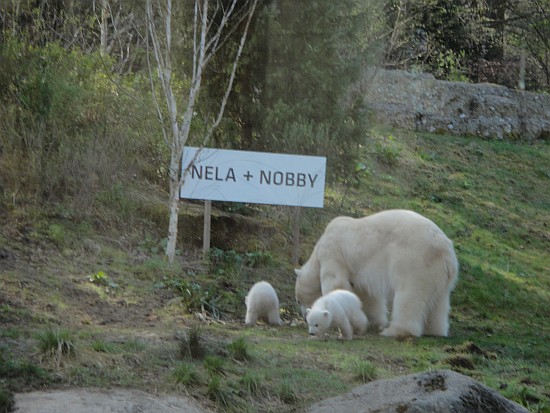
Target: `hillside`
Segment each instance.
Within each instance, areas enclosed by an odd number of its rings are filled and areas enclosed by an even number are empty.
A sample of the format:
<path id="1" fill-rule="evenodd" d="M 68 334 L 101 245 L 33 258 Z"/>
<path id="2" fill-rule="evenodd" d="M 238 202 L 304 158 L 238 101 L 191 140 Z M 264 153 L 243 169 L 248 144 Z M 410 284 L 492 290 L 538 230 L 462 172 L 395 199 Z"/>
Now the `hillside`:
<path id="1" fill-rule="evenodd" d="M 325 209 L 304 211 L 302 223 L 302 260 L 306 259 L 327 222 L 337 215 L 363 216 L 387 208 L 410 208 L 434 220 L 455 243 L 461 269 L 458 285 L 452 296 L 451 338 L 425 338 L 400 341 L 380 337 L 374 332 L 351 342 L 310 340 L 293 299 L 294 277 L 290 263 L 292 215 L 289 208 L 247 205 L 214 205 L 213 250 L 207 261 L 200 255 L 201 204 L 186 202 L 182 210 L 179 248 L 184 247 L 173 266 L 164 261 L 162 250 L 167 217 L 164 192 L 151 184 L 133 183 L 124 200 L 113 203 L 113 210 L 98 211 L 84 219 L 58 205 L 47 207 L 6 203 L 0 213 L 0 376 L 1 402 L 8 406 L 10 392 L 49 388 L 132 388 L 159 394 L 191 396 L 214 411 L 298 411 L 322 398 L 341 394 L 366 381 L 437 368 L 453 369 L 481 381 L 536 413 L 550 409 L 550 335 L 548 311 L 550 296 L 550 145 L 543 141 L 531 143 L 480 140 L 466 137 L 380 130 L 366 139 L 356 173 L 343 183 L 327 185 Z M 244 328 L 244 296 L 254 280 L 266 279 L 276 287 L 283 309 L 284 328 Z M 131 223 L 120 218 L 116 208 L 131 203 Z"/>

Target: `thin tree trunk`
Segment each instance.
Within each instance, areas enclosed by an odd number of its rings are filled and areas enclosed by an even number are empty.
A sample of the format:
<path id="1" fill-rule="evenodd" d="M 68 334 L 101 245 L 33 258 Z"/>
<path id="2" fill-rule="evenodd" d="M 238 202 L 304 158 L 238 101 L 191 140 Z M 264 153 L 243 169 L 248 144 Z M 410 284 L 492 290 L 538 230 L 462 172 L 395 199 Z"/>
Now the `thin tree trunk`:
<path id="1" fill-rule="evenodd" d="M 180 196 L 179 191 L 180 187 L 179 183 L 180 165 L 179 159 L 173 153 L 171 157 L 170 171 L 169 173 L 170 177 L 169 192 L 169 216 L 168 239 L 166 250 L 166 254 L 170 263 L 173 263 L 175 257 L 175 253 L 178 229 L 179 208 Z"/>
<path id="2" fill-rule="evenodd" d="M 166 254 L 170 263 L 174 261 L 178 228 L 179 196 L 185 177 L 181 170 L 181 161 L 186 143 L 188 139 L 195 110 L 195 106 L 200 90 L 203 72 L 209 61 L 219 50 L 224 41 L 229 35 L 222 36 L 223 31 L 231 32 L 231 28 L 227 27 L 237 4 L 239 0 L 233 0 L 222 16 L 222 21 L 214 27 L 208 17 L 209 0 L 195 0 L 194 14 L 193 65 L 191 81 L 186 103 L 186 108 L 179 125 L 177 106 L 171 83 L 172 75 L 172 65 L 170 57 L 172 4 L 171 0 L 166 0 L 166 9 L 161 11 L 164 22 L 164 44 L 161 43 L 156 30 L 152 1 L 146 0 L 146 9 L 148 20 L 147 25 L 157 66 L 157 71 L 164 96 L 166 107 L 162 110 L 154 92 L 154 85 L 152 80 L 152 89 L 157 109 L 158 116 L 163 128 L 164 137 L 172 139 L 169 143 L 171 151 L 169 174 L 170 181 L 169 196 L 169 213 L 170 213 Z M 237 19 L 234 24 L 239 24 L 246 18 L 246 23 L 232 69 L 226 90 L 221 102 L 217 117 L 209 127 L 203 139 L 203 146 L 206 144 L 221 121 L 230 91 L 231 91 L 239 59 L 243 49 L 249 26 L 257 4 L 259 0 L 252 0 L 251 6 L 243 16 Z M 170 126 L 165 125 L 163 113 L 166 109 L 169 115 Z M 214 31 L 208 37 L 209 29 Z M 151 79 L 153 79 L 152 71 L 150 70 Z M 198 6 L 201 1 L 203 6 Z"/>
<path id="3" fill-rule="evenodd" d="M 108 51 L 107 48 L 107 34 L 108 36 L 107 30 L 108 4 L 108 0 L 101 0 L 101 39 L 100 50 L 103 55 L 106 55 Z"/>

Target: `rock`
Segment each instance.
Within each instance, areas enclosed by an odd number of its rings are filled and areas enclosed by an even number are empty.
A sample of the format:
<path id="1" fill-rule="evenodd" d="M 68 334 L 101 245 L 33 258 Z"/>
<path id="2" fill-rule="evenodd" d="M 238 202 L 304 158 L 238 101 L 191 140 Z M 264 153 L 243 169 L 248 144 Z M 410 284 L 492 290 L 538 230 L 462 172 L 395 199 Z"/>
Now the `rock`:
<path id="1" fill-rule="evenodd" d="M 101 413 L 108 412 L 117 413 L 140 412 L 171 413 L 207 413 L 211 411 L 184 397 L 156 396 L 141 391 L 120 389 L 112 390 L 95 390 L 78 389 L 62 391 L 46 391 L 15 394 L 15 412 L 36 413 L 56 413 L 61 412 L 84 413 Z"/>
<path id="2" fill-rule="evenodd" d="M 438 131 L 462 135 L 466 134 L 490 138 L 507 138 L 528 140 L 547 139 L 550 134 L 550 96 L 511 89 L 506 87 L 487 83 L 478 84 L 437 80 L 432 75 L 395 70 L 386 70 L 378 68 L 368 68 L 364 75 L 360 90 L 377 121 L 388 126 L 423 131 Z"/>
<path id="3" fill-rule="evenodd" d="M 305 412 L 316 413 L 339 413 L 350 412 L 373 413 L 411 413 L 415 412 L 432 413 L 528 413 L 528 410 L 516 403 L 505 398 L 494 390 L 464 375 L 448 370 L 439 370 L 431 372 L 418 373 L 387 380 L 379 380 L 359 387 L 344 395 L 324 400 L 308 408 Z"/>

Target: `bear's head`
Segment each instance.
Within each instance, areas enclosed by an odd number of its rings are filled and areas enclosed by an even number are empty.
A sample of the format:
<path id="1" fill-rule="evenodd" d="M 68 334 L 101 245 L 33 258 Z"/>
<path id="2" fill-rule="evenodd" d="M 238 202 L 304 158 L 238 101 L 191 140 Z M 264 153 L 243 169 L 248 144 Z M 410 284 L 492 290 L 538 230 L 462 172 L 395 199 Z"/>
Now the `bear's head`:
<path id="1" fill-rule="evenodd" d="M 322 337 L 330 327 L 332 322 L 332 316 L 329 311 L 325 310 L 317 309 L 309 309 L 309 307 L 306 311 L 306 320 L 309 327 L 309 331 L 310 335 Z"/>
<path id="2" fill-rule="evenodd" d="M 315 277 L 311 277 L 307 272 L 305 268 L 300 269 L 295 269 L 296 278 L 295 291 L 295 297 L 297 302 L 301 307 L 302 316 L 306 318 L 306 309 L 312 306 L 316 299 L 322 296 L 320 279 Z"/>

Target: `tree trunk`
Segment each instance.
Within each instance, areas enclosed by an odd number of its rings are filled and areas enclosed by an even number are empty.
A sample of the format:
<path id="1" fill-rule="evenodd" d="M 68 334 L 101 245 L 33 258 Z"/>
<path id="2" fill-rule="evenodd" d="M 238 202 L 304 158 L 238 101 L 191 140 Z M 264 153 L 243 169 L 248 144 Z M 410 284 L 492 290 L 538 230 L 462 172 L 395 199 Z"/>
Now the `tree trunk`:
<path id="1" fill-rule="evenodd" d="M 238 0 L 232 0 L 230 6 L 222 12 L 222 20 L 214 27 L 209 17 L 208 9 L 210 0 L 201 0 L 203 5 L 199 7 L 199 0 L 195 0 L 194 15 L 193 58 L 191 84 L 187 98 L 187 103 L 180 126 L 178 120 L 178 110 L 172 86 L 171 38 L 172 0 L 166 0 L 166 8 L 163 12 L 159 6 L 164 26 L 164 42 L 161 42 L 156 28 L 152 0 L 146 0 L 147 23 L 148 31 L 157 65 L 157 72 L 165 100 L 165 109 L 161 108 L 160 103 L 156 98 L 152 71 L 150 67 L 150 78 L 158 116 L 165 136 L 169 142 L 171 151 L 169 177 L 169 217 L 168 240 L 166 250 L 166 254 L 170 263 L 174 262 L 178 227 L 180 190 L 184 182 L 185 177 L 181 170 L 181 162 L 184 149 L 188 139 L 194 114 L 195 105 L 200 91 L 203 72 L 211 59 L 219 51 L 219 45 L 224 43 L 223 31 L 227 30 L 226 38 L 231 32 L 229 21 L 235 10 Z M 252 4 L 246 2 L 245 7 L 248 15 L 237 53 L 235 57 L 229 81 L 220 105 L 218 115 L 208 129 L 203 139 L 203 146 L 206 144 L 221 121 L 228 98 L 234 79 L 238 63 L 246 38 L 249 26 L 257 4 L 259 0 L 252 0 Z M 163 113 L 166 109 L 169 115 L 170 129 L 168 127 Z M 239 24 L 239 17 L 233 23 Z M 217 2 L 215 6 L 219 7 L 221 3 Z M 103 0 L 104 6 L 108 0 Z"/>
<path id="2" fill-rule="evenodd" d="M 108 30 L 107 26 L 108 10 L 108 0 L 101 0 L 101 29 L 100 50 L 103 55 L 105 55 L 108 53 L 107 46 L 107 40 Z"/>
<path id="3" fill-rule="evenodd" d="M 168 239 L 166 250 L 166 254 L 170 263 L 174 262 L 178 228 L 180 194 L 179 176 L 180 172 L 180 164 L 178 160 L 175 156 L 171 156 L 170 174 L 169 197 L 169 216 Z"/>

